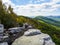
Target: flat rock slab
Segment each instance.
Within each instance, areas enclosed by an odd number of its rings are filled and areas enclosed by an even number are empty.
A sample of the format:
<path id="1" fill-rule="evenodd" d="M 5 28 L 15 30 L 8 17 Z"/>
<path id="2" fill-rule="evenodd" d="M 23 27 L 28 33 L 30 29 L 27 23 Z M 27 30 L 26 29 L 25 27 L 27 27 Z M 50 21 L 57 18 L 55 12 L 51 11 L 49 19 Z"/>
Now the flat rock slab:
<path id="1" fill-rule="evenodd" d="M 36 29 L 30 29 L 32 30 L 28 30 L 28 31 L 24 33 L 26 35 L 24 35 L 21 37 L 15 40 L 12 45 L 55 45 L 55 44 L 52 40 L 50 36 L 47 34 L 41 33 L 40 31 L 36 31 Z M 34 34 L 32 35 L 34 36 L 27 36 L 26 34 L 28 34 L 28 35 L 32 33 L 34 33 L 36 32 L 40 32 L 41 34 L 34 35 Z"/>

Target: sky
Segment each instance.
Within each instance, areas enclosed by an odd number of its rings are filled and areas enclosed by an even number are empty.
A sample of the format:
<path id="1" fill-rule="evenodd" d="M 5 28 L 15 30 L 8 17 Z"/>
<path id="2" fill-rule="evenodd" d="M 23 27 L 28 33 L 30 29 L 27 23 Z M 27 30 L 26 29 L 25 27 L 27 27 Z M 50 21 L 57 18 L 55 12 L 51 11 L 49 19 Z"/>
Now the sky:
<path id="1" fill-rule="evenodd" d="M 18 15 L 29 16 L 60 16 L 60 0 L 2 0 L 3 4 L 4 4 L 8 7 L 10 4 L 11 6 L 12 7 L 14 12 Z"/>

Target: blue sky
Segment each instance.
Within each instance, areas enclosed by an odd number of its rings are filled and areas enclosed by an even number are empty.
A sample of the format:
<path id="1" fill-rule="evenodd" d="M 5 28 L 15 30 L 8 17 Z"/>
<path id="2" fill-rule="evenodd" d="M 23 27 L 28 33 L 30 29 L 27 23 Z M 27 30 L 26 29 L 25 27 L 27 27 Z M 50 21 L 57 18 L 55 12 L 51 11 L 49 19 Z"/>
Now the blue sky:
<path id="1" fill-rule="evenodd" d="M 8 7 L 10 4 L 14 10 L 14 11 L 17 15 L 30 16 L 40 16 L 38 15 L 45 16 L 51 16 L 49 15 L 55 16 L 60 15 L 60 0 L 3 0 L 3 3 Z"/>
<path id="2" fill-rule="evenodd" d="M 43 0 L 41 1 L 37 0 L 39 1 L 35 0 L 17 0 L 19 1 L 15 0 L 11 0 L 14 4 L 19 5 L 26 5 L 32 3 L 33 4 L 39 4 L 44 3 L 52 1 L 50 0 Z M 37 3 L 35 3 L 35 2 L 36 2 Z"/>

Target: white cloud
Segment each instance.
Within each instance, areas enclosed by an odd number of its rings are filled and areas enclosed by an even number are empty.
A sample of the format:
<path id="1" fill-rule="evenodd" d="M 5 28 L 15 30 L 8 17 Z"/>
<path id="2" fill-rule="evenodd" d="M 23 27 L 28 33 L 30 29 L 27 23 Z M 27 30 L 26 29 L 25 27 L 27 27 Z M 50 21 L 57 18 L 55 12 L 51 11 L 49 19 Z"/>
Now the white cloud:
<path id="1" fill-rule="evenodd" d="M 59 4 L 55 4 L 60 1 L 60 0 L 52 0 L 52 1 L 48 3 L 47 1 L 47 3 L 37 4 L 33 4 L 21 5 L 16 5 L 9 0 L 3 0 L 3 3 L 7 4 L 5 5 L 10 5 L 14 8 L 14 12 L 19 15 L 30 16 L 31 16 L 44 15 L 44 16 L 47 15 L 52 15 L 50 14 L 55 15 L 57 15 L 57 13 L 54 14 L 55 11 L 59 8 L 60 8 L 60 4 L 58 5 Z M 46 9 L 47 4 L 48 5 L 50 5 L 50 7 Z M 45 1 L 43 0 L 37 0 L 40 1 Z"/>
<path id="2" fill-rule="evenodd" d="M 4 4 L 8 7 L 10 5 L 13 7 L 17 6 L 15 4 L 10 1 L 12 0 L 2 0 L 3 4 Z"/>
<path id="3" fill-rule="evenodd" d="M 53 4 L 54 3 L 60 2 L 60 0 L 52 0 Z"/>

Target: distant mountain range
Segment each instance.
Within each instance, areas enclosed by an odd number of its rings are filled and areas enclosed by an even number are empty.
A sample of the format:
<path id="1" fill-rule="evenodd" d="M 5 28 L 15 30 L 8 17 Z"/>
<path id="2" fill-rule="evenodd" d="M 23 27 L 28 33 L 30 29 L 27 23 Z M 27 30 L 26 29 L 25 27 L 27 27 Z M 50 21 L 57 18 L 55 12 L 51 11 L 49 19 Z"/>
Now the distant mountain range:
<path id="1" fill-rule="evenodd" d="M 48 17 L 59 18 L 60 18 L 60 16 L 45 16 Z"/>
<path id="2" fill-rule="evenodd" d="M 60 21 L 60 16 L 45 16 L 48 18 L 54 19 L 55 20 Z"/>
<path id="3" fill-rule="evenodd" d="M 45 22 L 49 24 L 56 25 L 54 26 L 59 26 L 60 28 L 60 16 L 38 16 L 36 17 L 35 18 L 35 19 L 44 21 Z"/>

